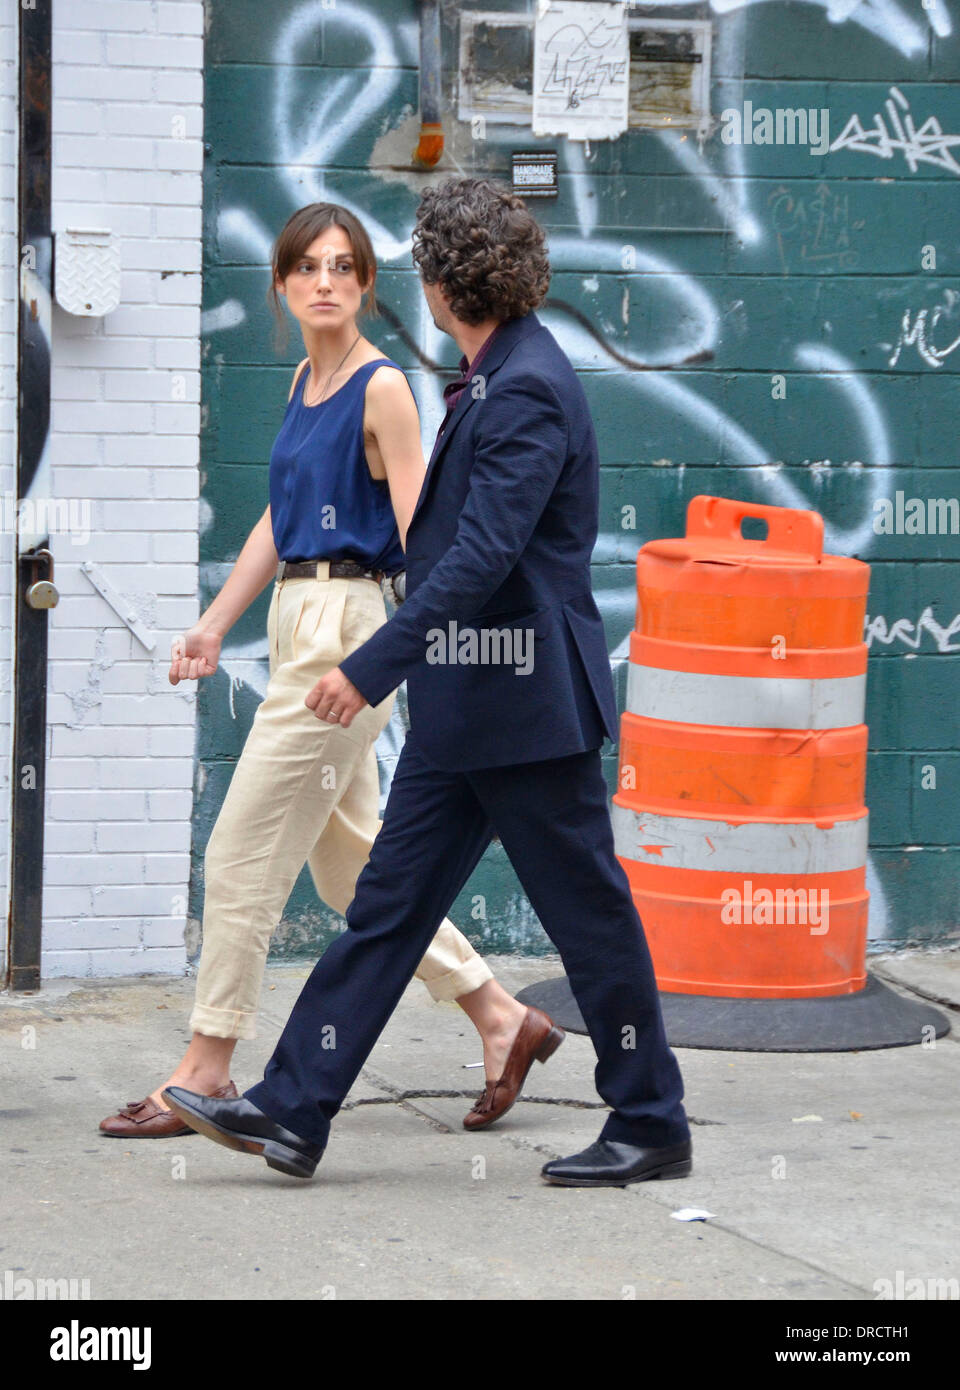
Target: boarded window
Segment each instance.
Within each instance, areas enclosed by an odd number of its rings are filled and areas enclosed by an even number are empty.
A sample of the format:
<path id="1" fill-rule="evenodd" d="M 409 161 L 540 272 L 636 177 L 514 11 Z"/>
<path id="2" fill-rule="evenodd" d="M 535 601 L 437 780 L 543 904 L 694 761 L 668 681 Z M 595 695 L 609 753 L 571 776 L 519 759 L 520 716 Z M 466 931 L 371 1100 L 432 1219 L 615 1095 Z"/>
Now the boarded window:
<path id="1" fill-rule="evenodd" d="M 461 17 L 459 119 L 467 120 L 476 115 L 483 115 L 487 120 L 526 125 L 530 124 L 532 109 L 533 52 L 533 22 L 529 16 L 466 12 Z"/>
<path id="2" fill-rule="evenodd" d="M 629 24 L 630 59 L 629 124 L 638 127 L 698 126 L 709 118 L 709 84 L 710 24 L 706 22 L 635 21 Z"/>

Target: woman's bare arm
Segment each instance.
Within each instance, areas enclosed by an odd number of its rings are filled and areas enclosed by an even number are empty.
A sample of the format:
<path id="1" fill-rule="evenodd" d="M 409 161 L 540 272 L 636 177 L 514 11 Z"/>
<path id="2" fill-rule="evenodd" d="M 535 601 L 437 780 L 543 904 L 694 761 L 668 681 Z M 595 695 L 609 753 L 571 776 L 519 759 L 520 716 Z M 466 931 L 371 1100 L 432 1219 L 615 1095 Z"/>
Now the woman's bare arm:
<path id="1" fill-rule="evenodd" d="M 278 557 L 273 538 L 270 509 L 269 505 L 251 532 L 240 553 L 226 582 L 196 624 L 196 629 L 214 632 L 222 638 L 274 577 L 277 569 Z"/>
<path id="2" fill-rule="evenodd" d="M 212 675 L 218 668 L 222 638 L 276 574 L 278 556 L 273 540 L 270 505 L 249 535 L 222 589 L 193 627 L 172 640 L 169 682 L 175 686 L 179 681 Z"/>
<path id="3" fill-rule="evenodd" d="M 389 369 L 375 372 L 367 385 L 364 418 L 364 431 L 368 460 L 374 467 L 381 463 L 388 483 L 401 544 L 406 550 L 406 533 L 419 496 L 426 470 L 421 443 L 419 415 L 408 383 L 400 371 Z"/>
<path id="4" fill-rule="evenodd" d="M 169 681 L 175 685 L 180 681 L 213 674 L 217 669 L 222 638 L 276 575 L 278 557 L 273 538 L 270 504 L 249 535 L 223 587 L 193 627 L 173 640 Z M 303 359 L 295 372 L 288 399 L 292 395 L 299 373 L 308 359 Z"/>

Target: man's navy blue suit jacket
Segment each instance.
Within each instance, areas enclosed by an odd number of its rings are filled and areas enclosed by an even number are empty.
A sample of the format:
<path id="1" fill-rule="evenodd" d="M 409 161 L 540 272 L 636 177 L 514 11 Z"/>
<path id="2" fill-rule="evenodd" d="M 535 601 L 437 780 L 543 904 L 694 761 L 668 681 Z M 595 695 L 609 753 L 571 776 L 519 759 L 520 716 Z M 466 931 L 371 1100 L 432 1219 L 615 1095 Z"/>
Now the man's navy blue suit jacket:
<path id="1" fill-rule="evenodd" d="M 504 322 L 483 359 L 479 382 L 464 389 L 431 458 L 406 538 L 406 599 L 395 615 L 341 663 L 341 670 L 373 706 L 406 679 L 411 735 L 428 764 L 448 771 L 500 766 L 566 756 L 618 737 L 616 703 L 603 625 L 590 586 L 590 557 L 597 538 L 599 473 L 596 437 L 582 385 L 552 334 L 533 313 Z M 513 664 L 431 664 L 427 659 L 431 629 L 448 633 L 451 621 L 458 629 L 533 629 L 533 670 L 521 675 Z"/>

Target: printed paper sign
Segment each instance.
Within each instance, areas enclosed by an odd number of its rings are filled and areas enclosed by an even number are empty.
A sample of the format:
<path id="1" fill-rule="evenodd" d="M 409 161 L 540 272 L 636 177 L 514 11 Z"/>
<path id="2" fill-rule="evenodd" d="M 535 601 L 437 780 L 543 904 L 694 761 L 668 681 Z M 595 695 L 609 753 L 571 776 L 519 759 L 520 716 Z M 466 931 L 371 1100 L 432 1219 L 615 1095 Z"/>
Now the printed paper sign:
<path id="1" fill-rule="evenodd" d="M 629 53 L 626 5 L 605 0 L 541 0 L 535 26 L 533 104 L 533 132 L 535 136 L 561 134 L 580 140 L 614 138 L 628 129 Z"/>

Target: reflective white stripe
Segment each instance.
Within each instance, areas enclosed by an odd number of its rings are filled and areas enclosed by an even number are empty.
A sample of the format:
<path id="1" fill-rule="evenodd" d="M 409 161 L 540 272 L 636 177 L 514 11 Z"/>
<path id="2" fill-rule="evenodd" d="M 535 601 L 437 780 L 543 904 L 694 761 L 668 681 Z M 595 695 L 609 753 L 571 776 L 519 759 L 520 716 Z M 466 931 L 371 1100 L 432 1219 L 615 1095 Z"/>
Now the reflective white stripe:
<path id="1" fill-rule="evenodd" d="M 868 816 L 837 822 L 825 829 L 810 823 L 765 821 L 734 824 L 722 821 L 635 811 L 613 803 L 611 808 L 616 852 L 622 858 L 667 868 L 762 874 L 809 874 L 844 871 L 859 868 L 867 862 Z"/>
<path id="2" fill-rule="evenodd" d="M 627 709 L 637 715 L 662 720 L 703 725 L 787 729 L 823 729 L 862 724 L 865 706 L 866 676 L 808 679 L 717 675 L 668 670 L 630 663 L 628 667 Z"/>

